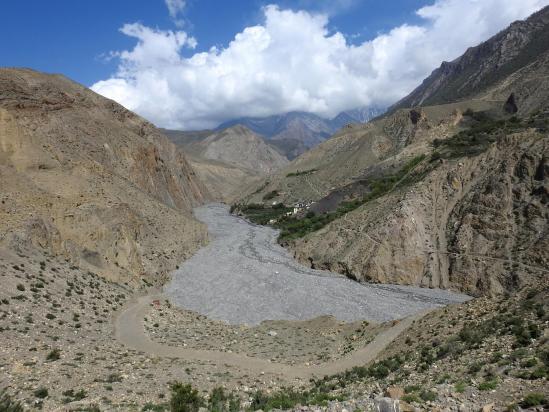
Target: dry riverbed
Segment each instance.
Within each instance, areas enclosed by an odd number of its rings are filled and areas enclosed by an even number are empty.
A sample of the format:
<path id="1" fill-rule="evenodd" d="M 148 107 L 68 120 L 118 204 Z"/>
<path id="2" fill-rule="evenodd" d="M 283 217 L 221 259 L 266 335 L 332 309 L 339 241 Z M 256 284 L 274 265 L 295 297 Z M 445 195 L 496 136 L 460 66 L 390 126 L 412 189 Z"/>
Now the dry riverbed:
<path id="1" fill-rule="evenodd" d="M 291 255 L 276 242 L 277 232 L 271 228 L 254 225 L 238 217 L 230 215 L 227 207 L 220 204 L 211 204 L 195 209 L 196 218 L 207 224 L 212 239 L 209 245 L 200 250 L 174 273 L 171 282 L 165 287 L 165 293 L 173 303 L 182 308 L 231 324 L 257 325 L 266 320 L 306 320 L 328 315 L 343 321 L 352 322 L 364 320 L 382 322 L 402 318 L 428 309 L 466 301 L 469 297 L 443 290 L 389 285 L 369 285 L 361 284 L 334 273 L 310 269 L 296 262 Z"/>

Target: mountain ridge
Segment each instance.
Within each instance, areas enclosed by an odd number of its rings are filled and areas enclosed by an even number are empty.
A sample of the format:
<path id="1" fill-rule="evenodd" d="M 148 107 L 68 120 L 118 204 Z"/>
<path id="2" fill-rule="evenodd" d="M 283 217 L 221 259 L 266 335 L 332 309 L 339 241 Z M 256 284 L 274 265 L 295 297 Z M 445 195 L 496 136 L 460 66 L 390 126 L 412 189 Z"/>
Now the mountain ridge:
<path id="1" fill-rule="evenodd" d="M 376 107 L 363 107 L 342 112 L 331 119 L 326 119 L 312 113 L 295 111 L 282 114 L 264 117 L 247 117 L 235 119 L 222 123 L 216 130 L 224 129 L 237 124 L 241 124 L 270 141 L 279 148 L 281 152 L 291 160 L 300 154 L 324 141 L 341 128 L 351 123 L 365 123 L 374 117 L 381 114 L 386 110 Z"/>
<path id="2" fill-rule="evenodd" d="M 499 81 L 522 67 L 527 66 L 539 58 L 540 54 L 547 52 L 547 45 L 549 41 L 549 7 L 545 7 L 525 20 L 513 22 L 510 26 L 479 45 L 470 48 L 462 55 L 451 62 L 443 62 L 440 67 L 436 69 L 414 90 L 407 96 L 389 108 L 389 112 L 399 108 L 439 104 L 447 103 L 472 96 L 492 86 Z"/>

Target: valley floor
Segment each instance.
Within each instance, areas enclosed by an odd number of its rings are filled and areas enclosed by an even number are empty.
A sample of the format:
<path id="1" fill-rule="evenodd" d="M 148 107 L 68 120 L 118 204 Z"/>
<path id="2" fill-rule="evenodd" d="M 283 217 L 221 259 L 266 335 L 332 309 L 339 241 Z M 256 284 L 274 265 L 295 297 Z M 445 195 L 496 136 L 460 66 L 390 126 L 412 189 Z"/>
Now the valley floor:
<path id="1" fill-rule="evenodd" d="M 460 329 L 493 313 L 492 305 L 506 305 L 478 299 L 463 303 L 468 298 L 445 291 L 377 285 L 364 286 L 339 276 L 301 267 L 275 241 L 276 232 L 268 228 L 254 226 L 229 214 L 223 205 L 210 205 L 197 210 L 197 216 L 208 223 L 214 240 L 181 266 L 164 293 L 151 290 L 138 293 L 124 285 L 118 285 L 52 256 L 0 250 L 0 322 L 0 386 L 31 410 L 88 410 L 94 404 L 101 410 L 164 410 L 172 382 L 189 382 L 204 394 L 218 386 L 238 395 L 246 407 L 257 400 L 256 390 L 275 397 L 286 387 L 299 392 L 313 386 L 329 410 L 369 410 L 389 385 L 411 386 L 409 400 L 433 409 L 435 405 L 449 405 L 451 410 L 467 410 L 496 398 L 518 400 L 529 391 L 544 392 L 548 383 L 535 369 L 546 354 L 547 320 L 539 299 L 547 295 L 544 291 L 527 307 L 537 309 L 538 316 L 509 309 L 537 326 L 536 339 L 520 341 L 528 350 L 515 361 L 522 374 L 492 375 L 481 377 L 459 358 Z M 500 340 L 491 336 L 479 348 L 472 346 L 475 360 L 498 351 L 497 363 L 507 359 L 515 348 L 511 337 Z M 186 283 L 199 300 L 208 298 L 209 307 L 175 307 Z M 450 338 L 452 345 L 453 358 L 442 357 L 440 350 Z M 423 401 L 423 392 L 415 387 L 436 391 L 433 400 Z M 479 389 L 485 381 L 498 387 L 494 394 Z M 263 285 L 263 290 L 244 289 L 245 282 Z M 423 369 L 429 349 L 439 358 L 428 357 L 430 364 Z M 347 310 L 352 316 L 341 320 L 336 317 Z M 297 301 L 278 302 L 283 294 Z M 253 307 L 248 294 L 259 294 Z M 357 305 L 361 298 L 373 306 Z M 246 304 L 244 311 L 238 310 L 238 301 Z M 362 367 L 377 359 L 382 359 L 369 368 Z M 225 308 L 226 318 L 215 308 Z M 400 368 L 393 371 L 396 357 Z M 292 311 L 280 312 L 288 304 Z M 307 293 L 294 294 L 299 287 Z"/>

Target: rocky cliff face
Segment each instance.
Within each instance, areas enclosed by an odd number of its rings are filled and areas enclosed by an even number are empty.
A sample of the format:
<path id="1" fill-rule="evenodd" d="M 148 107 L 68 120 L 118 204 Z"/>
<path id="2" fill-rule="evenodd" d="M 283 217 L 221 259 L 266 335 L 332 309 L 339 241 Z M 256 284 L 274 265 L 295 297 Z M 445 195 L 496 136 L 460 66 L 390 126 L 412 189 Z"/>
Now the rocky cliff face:
<path id="1" fill-rule="evenodd" d="M 75 264 L 115 280 L 135 280 L 137 276 L 148 275 L 152 278 L 173 268 L 179 261 L 194 251 L 206 239 L 205 229 L 191 217 L 191 208 L 204 200 L 204 188 L 182 153 L 151 124 L 120 106 L 61 76 L 43 74 L 28 70 L 0 69 L 0 210 L 1 244 L 21 251 L 38 247 L 71 260 Z"/>
<path id="2" fill-rule="evenodd" d="M 497 84 L 513 73 L 538 61 L 541 55 L 546 54 L 549 48 L 549 7 L 546 7 L 526 20 L 515 22 L 509 27 L 478 46 L 470 48 L 460 57 L 452 62 L 445 62 L 437 69 L 417 88 L 409 95 L 392 107 L 389 111 L 399 108 L 447 103 L 471 97 Z M 538 80 L 546 84 L 545 75 L 541 72 Z"/>
<path id="3" fill-rule="evenodd" d="M 460 122 L 463 112 L 470 108 L 476 110 L 488 110 L 499 105 L 488 101 L 480 100 L 434 107 L 429 107 L 418 109 L 401 109 L 388 116 L 363 125 L 349 125 L 328 140 L 300 156 L 264 182 L 251 190 L 246 202 L 260 202 L 265 194 L 275 191 L 280 194 L 276 199 L 287 204 L 302 201 L 319 201 L 338 189 L 363 179 L 375 172 L 381 174 L 397 166 L 410 156 L 425 152 L 433 139 L 448 137 L 460 129 Z"/>

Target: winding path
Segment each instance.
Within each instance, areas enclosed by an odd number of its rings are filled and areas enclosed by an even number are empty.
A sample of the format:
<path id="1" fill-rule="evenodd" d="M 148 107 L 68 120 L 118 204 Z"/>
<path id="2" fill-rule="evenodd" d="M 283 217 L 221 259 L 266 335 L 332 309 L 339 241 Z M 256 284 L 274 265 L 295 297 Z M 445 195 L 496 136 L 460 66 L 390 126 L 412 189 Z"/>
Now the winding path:
<path id="1" fill-rule="evenodd" d="M 218 351 L 191 349 L 179 346 L 172 346 L 152 341 L 147 335 L 144 329 L 143 319 L 151 308 L 152 300 L 165 299 L 165 295 L 147 295 L 135 299 L 127 305 L 117 318 L 115 324 L 115 337 L 127 347 L 152 355 L 162 357 L 177 358 L 192 361 L 205 361 L 234 366 L 254 374 L 266 373 L 284 376 L 289 379 L 301 379 L 306 380 L 310 378 L 336 374 L 358 365 L 365 365 L 372 361 L 395 339 L 415 321 L 424 316 L 429 311 L 424 311 L 396 322 L 394 325 L 380 333 L 368 345 L 353 352 L 346 357 L 318 365 L 291 365 L 271 362 L 265 359 L 253 357 L 241 354 Z"/>

